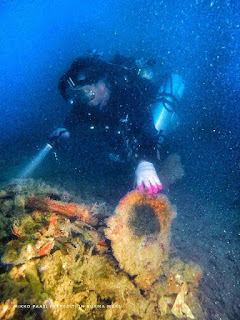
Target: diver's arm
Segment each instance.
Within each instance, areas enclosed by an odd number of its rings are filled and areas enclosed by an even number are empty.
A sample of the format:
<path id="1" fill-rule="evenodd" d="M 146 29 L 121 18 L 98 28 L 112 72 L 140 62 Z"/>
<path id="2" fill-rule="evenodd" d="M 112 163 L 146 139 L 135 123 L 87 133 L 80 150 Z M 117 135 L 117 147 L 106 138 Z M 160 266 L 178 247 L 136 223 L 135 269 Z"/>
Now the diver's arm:
<path id="1" fill-rule="evenodd" d="M 138 162 L 142 160 L 154 162 L 156 161 L 157 151 L 156 147 L 157 145 L 159 136 L 157 131 L 155 128 L 151 112 L 148 106 L 142 105 L 137 106 L 133 106 L 130 117 L 131 119 L 133 134 L 136 138 L 137 142 L 136 149 L 136 155 L 135 157 Z"/>
<path id="2" fill-rule="evenodd" d="M 162 184 L 156 171 L 154 163 L 157 157 L 157 154 L 155 145 L 155 141 L 150 139 L 151 140 L 147 139 L 143 142 L 139 142 L 139 146 L 136 154 L 137 156 L 137 164 L 135 172 L 135 185 L 138 189 L 142 190 L 146 190 L 149 194 L 156 193 L 162 189 Z M 145 144 L 147 140 L 150 144 Z"/>
<path id="3" fill-rule="evenodd" d="M 138 142 L 138 146 L 136 152 L 136 158 L 137 164 L 136 162 L 135 179 L 135 186 L 141 190 L 145 190 L 149 193 L 156 193 L 160 190 L 162 190 L 162 184 L 160 180 L 156 171 L 154 163 L 157 157 L 156 144 L 157 142 L 155 138 L 150 136 L 141 136 Z"/>
<path id="4" fill-rule="evenodd" d="M 157 152 L 156 148 L 158 140 L 158 134 L 155 128 L 150 111 L 148 108 L 142 106 L 137 118 L 135 114 L 136 121 L 135 122 L 135 130 L 137 133 L 136 137 L 137 141 L 136 155 L 137 166 L 135 172 L 135 186 L 141 190 L 145 190 L 149 193 L 156 193 L 160 190 L 162 190 L 162 185 L 160 180 L 155 169 L 154 163 L 157 157 Z"/>
<path id="5" fill-rule="evenodd" d="M 71 132 L 79 123 L 79 117 L 77 111 L 73 108 L 74 109 L 70 110 L 65 119 L 63 126 L 56 129 L 52 132 L 49 136 L 50 143 L 58 143 L 63 140 L 70 138 L 71 134 Z"/>
<path id="6" fill-rule="evenodd" d="M 68 131 L 72 131 L 74 129 L 79 125 L 80 121 L 80 117 L 79 113 L 78 108 L 72 108 L 67 114 L 64 121 L 64 127 L 68 129 Z"/>

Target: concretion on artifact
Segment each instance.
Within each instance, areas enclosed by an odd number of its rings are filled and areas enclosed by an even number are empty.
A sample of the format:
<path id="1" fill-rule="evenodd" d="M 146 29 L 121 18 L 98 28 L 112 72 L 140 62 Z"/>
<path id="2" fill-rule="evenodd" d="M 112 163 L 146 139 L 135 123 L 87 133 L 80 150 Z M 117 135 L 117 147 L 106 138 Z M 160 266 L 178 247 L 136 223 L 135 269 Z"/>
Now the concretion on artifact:
<path id="1" fill-rule="evenodd" d="M 107 222 L 108 227 L 105 231 L 106 237 L 111 240 L 114 255 L 118 261 L 122 269 L 132 276 L 135 276 L 135 281 L 142 289 L 147 290 L 162 272 L 161 266 L 163 262 L 167 260 L 169 251 L 170 233 L 170 228 L 171 222 L 176 214 L 173 208 L 170 204 L 166 196 L 162 195 L 151 195 L 135 190 L 126 195 L 120 202 L 113 217 L 109 218 Z"/>

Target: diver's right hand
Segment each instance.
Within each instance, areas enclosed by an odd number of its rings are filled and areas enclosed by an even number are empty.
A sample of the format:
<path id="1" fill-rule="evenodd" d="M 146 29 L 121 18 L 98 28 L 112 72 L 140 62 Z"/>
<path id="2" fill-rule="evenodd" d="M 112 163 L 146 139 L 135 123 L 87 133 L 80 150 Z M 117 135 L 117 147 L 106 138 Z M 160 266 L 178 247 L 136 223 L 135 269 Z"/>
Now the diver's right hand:
<path id="1" fill-rule="evenodd" d="M 49 139 L 52 141 L 59 143 L 61 139 L 62 140 L 67 139 L 70 137 L 70 132 L 65 128 L 59 128 L 55 130 L 49 135 Z"/>
<path id="2" fill-rule="evenodd" d="M 138 165 L 135 172 L 135 184 L 136 188 L 142 191 L 146 191 L 150 194 L 157 193 L 162 190 L 162 185 L 154 167 L 154 166 L 151 162 L 145 161 L 141 161 Z"/>

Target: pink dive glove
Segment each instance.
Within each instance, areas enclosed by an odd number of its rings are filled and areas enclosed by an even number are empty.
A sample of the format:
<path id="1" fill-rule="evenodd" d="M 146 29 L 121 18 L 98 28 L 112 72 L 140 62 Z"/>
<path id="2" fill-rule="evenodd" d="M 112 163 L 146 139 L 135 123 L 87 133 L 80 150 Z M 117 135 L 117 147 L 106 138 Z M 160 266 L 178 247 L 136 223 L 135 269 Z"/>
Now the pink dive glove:
<path id="1" fill-rule="evenodd" d="M 140 190 L 146 190 L 149 194 L 156 193 L 160 190 L 162 190 L 162 185 L 158 177 L 155 169 L 153 164 L 149 162 L 145 161 L 141 161 L 138 165 L 135 172 L 135 186 Z"/>
<path id="2" fill-rule="evenodd" d="M 63 128 L 59 128 L 55 130 L 49 135 L 49 137 L 50 139 L 55 140 L 59 142 L 59 140 L 66 139 L 70 137 L 70 133 L 67 129 Z"/>

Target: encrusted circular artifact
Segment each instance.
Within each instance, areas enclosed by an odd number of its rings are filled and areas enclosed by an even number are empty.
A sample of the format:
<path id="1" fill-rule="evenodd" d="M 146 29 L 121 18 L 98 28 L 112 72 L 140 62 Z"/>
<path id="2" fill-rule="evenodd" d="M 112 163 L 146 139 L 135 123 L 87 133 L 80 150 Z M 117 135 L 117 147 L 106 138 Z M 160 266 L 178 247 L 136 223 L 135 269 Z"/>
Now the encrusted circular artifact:
<path id="1" fill-rule="evenodd" d="M 166 196 L 162 195 L 150 195 L 144 192 L 134 190 L 126 195 L 120 202 L 113 217 L 109 218 L 107 222 L 108 227 L 105 231 L 106 236 L 111 240 L 114 255 L 118 261 L 121 268 L 125 270 L 128 274 L 135 277 L 135 281 L 142 289 L 147 290 L 162 272 L 161 265 L 168 257 L 170 237 L 170 227 L 172 219 L 176 216 L 173 208 L 170 204 Z"/>

